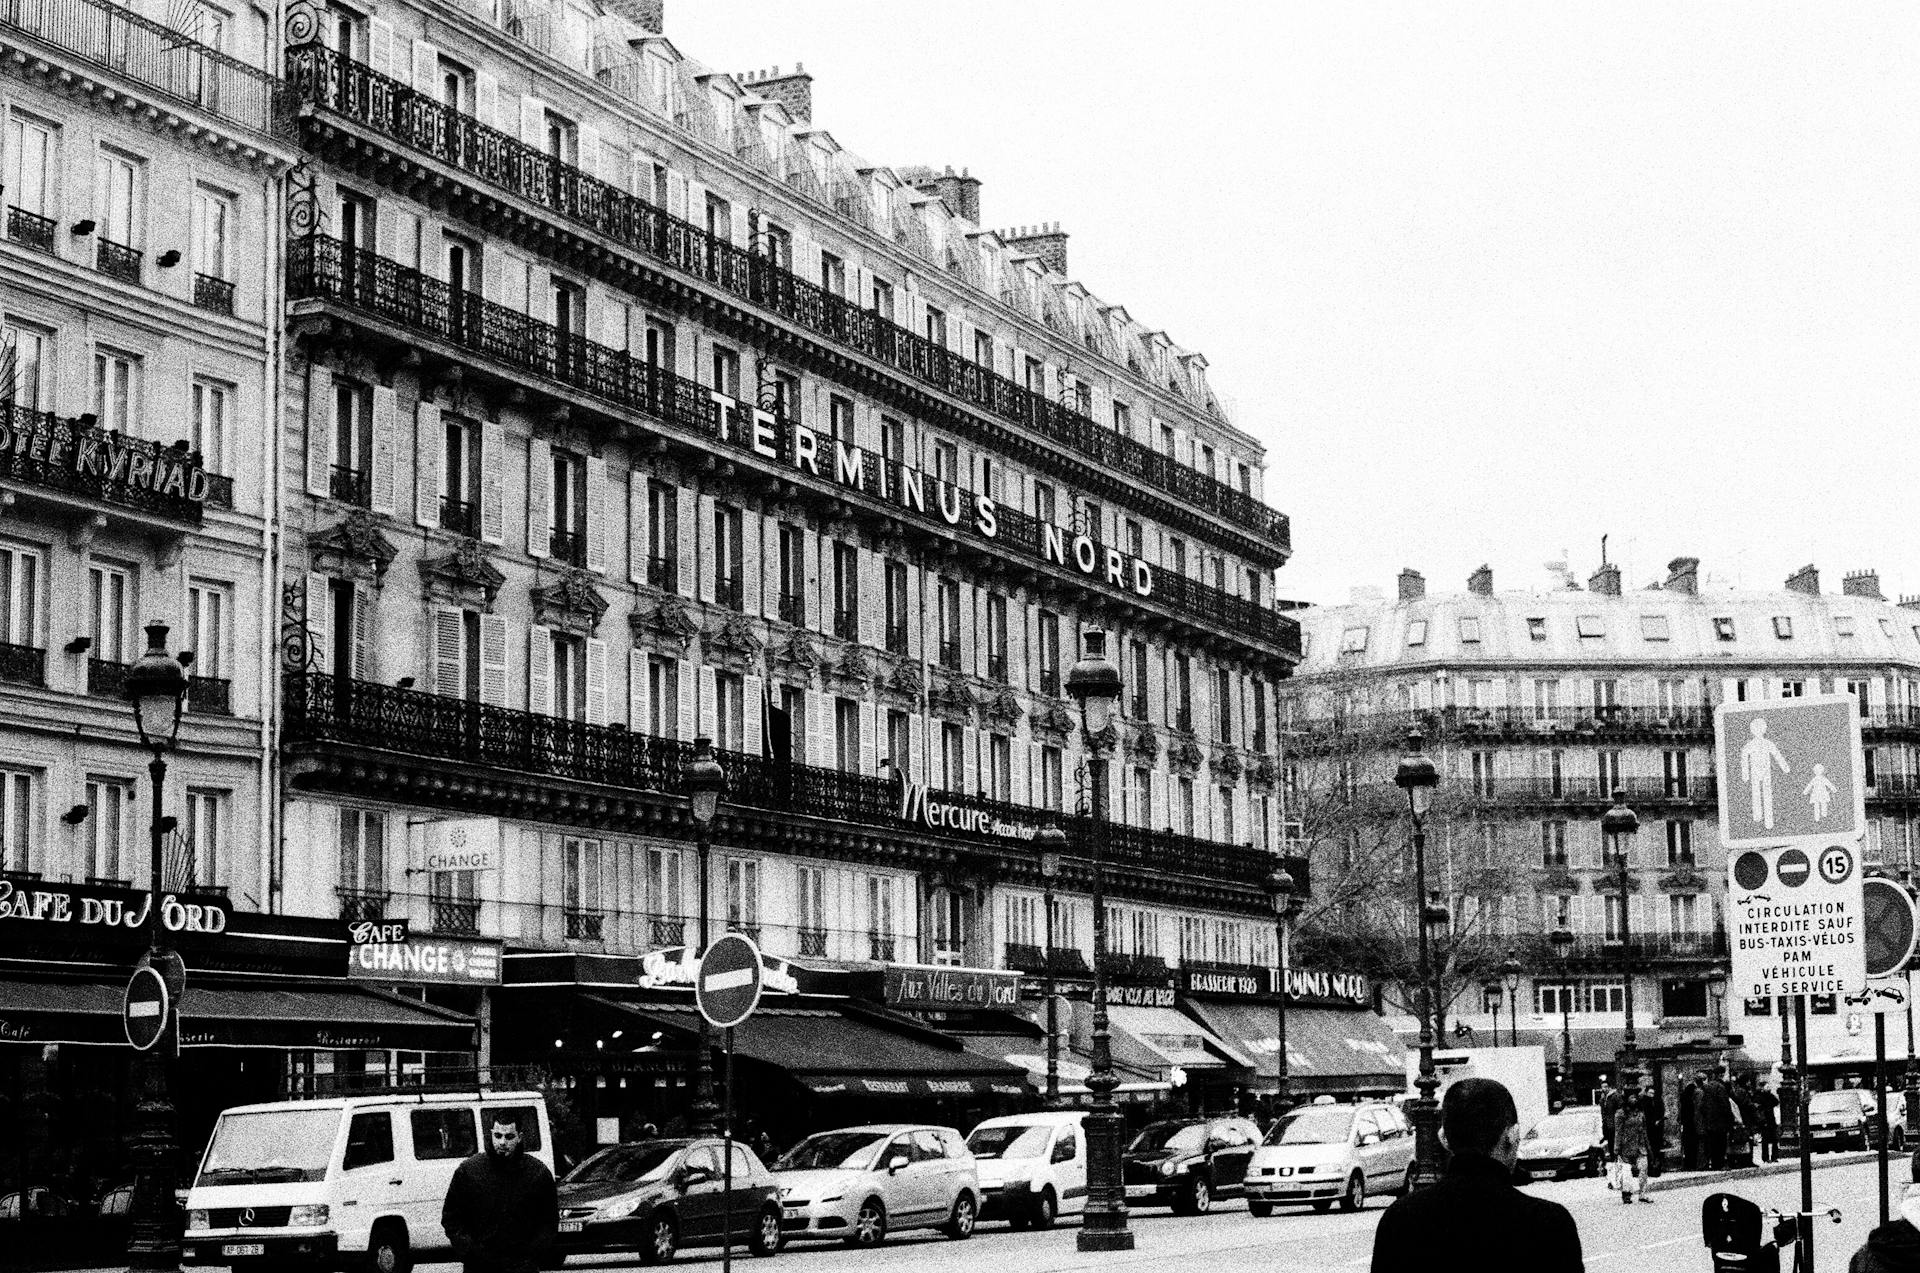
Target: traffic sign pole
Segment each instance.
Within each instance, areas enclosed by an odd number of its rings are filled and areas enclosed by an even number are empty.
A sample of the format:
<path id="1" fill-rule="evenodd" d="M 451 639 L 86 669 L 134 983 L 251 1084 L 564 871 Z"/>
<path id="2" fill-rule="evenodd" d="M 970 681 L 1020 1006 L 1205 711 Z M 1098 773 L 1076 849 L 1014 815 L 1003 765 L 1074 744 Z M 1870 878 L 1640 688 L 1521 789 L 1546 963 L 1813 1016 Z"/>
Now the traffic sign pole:
<path id="1" fill-rule="evenodd" d="M 1808 1069 L 1807 1022 L 1807 997 L 1803 994 L 1794 996 L 1795 1031 L 1797 1036 L 1798 1065 L 1803 1085 L 1796 1114 L 1800 1151 L 1801 1216 L 1797 1229 L 1800 1249 L 1796 1259 L 1796 1269 L 1814 1270 L 1814 1243 L 1812 1229 L 1813 1195 L 1812 1162 L 1813 1148 L 1809 1129 L 1807 1079 Z"/>
<path id="2" fill-rule="evenodd" d="M 1875 1068 L 1874 1073 L 1876 1113 L 1879 1135 L 1877 1150 L 1879 1223 L 1885 1225 L 1889 1220 L 1889 1204 L 1888 1129 L 1886 1111 L 1886 1056 L 1885 1013 L 1875 1012 L 1874 1017 L 1875 1049 Z"/>
<path id="3" fill-rule="evenodd" d="M 723 1273 L 731 1273 L 731 1256 L 733 1241 L 732 1218 L 732 1162 L 734 1107 L 734 1028 L 730 1026 L 724 1030 L 723 1165 L 723 1256 L 722 1263 Z"/>

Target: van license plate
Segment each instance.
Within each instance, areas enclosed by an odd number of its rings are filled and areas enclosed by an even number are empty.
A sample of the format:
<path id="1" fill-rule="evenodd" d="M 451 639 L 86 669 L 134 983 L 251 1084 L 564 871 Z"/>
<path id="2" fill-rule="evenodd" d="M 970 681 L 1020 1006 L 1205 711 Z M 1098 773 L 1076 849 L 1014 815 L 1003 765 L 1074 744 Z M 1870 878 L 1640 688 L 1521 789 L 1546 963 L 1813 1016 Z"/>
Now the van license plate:
<path id="1" fill-rule="evenodd" d="M 575 1220 L 559 1221 L 558 1231 L 564 1233 L 578 1233 L 584 1230 L 584 1221 Z"/>
<path id="2" fill-rule="evenodd" d="M 223 1255 L 230 1257 L 239 1256 L 261 1256 L 265 1254 L 265 1245 L 261 1243 L 225 1244 L 222 1249 Z"/>

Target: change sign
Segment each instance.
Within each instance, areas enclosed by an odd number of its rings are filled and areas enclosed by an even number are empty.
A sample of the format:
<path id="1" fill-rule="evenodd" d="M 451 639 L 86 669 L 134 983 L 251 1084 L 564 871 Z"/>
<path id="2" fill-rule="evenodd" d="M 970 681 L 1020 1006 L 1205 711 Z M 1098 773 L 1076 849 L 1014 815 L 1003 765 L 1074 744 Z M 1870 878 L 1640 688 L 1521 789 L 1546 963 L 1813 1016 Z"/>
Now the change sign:
<path id="1" fill-rule="evenodd" d="M 1728 849 L 1778 846 L 1793 841 L 1843 841 L 1865 832 L 1864 785 L 1858 699 L 1849 694 L 1826 694 L 1787 699 L 1726 703 L 1715 710 L 1721 832 Z"/>
<path id="2" fill-rule="evenodd" d="M 1730 864 L 1732 962 L 1730 994 L 1745 998 L 1851 993 L 1864 984 L 1867 974 L 1860 846 L 1857 838 L 1775 849 L 1738 851 Z"/>

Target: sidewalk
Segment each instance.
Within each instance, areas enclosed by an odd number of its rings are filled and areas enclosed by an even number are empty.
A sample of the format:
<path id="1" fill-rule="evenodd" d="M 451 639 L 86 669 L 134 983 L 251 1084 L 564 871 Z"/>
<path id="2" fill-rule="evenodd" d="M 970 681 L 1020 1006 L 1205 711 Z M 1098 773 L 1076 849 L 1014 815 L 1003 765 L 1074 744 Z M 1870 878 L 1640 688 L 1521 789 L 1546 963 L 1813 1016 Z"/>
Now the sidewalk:
<path id="1" fill-rule="evenodd" d="M 1668 1171 L 1648 1182 L 1647 1193 L 1724 1182 L 1732 1182 L 1769 1176 L 1798 1173 L 1800 1163 L 1799 1157 L 1783 1157 L 1775 1162 L 1720 1171 Z M 1830 1167 L 1877 1161 L 1877 1152 L 1870 1150 L 1816 1155 L 1813 1164 L 1815 1171 Z M 1893 1185 L 1901 1189 L 1908 1183 L 1910 1155 L 1905 1152 L 1889 1153 L 1889 1177 Z"/>

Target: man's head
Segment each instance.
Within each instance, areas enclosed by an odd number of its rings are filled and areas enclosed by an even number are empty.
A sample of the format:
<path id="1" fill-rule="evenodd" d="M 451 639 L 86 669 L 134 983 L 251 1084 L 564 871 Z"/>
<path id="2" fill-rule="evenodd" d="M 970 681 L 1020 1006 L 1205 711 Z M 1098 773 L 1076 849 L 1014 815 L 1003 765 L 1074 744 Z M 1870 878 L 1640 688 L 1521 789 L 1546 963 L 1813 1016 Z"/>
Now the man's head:
<path id="1" fill-rule="evenodd" d="M 522 1152 L 522 1138 L 518 1121 L 510 1115 L 496 1114 L 489 1124 L 489 1152 L 497 1159 L 511 1158 Z"/>
<path id="2" fill-rule="evenodd" d="M 1454 1154 L 1477 1154 L 1490 1157 L 1510 1168 L 1516 1160 L 1519 1137 L 1517 1108 L 1509 1091 L 1504 1085 L 1492 1079 L 1472 1077 L 1459 1080 L 1449 1086 L 1443 1099 L 1441 1113 L 1441 1136 L 1446 1145 Z"/>

